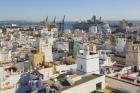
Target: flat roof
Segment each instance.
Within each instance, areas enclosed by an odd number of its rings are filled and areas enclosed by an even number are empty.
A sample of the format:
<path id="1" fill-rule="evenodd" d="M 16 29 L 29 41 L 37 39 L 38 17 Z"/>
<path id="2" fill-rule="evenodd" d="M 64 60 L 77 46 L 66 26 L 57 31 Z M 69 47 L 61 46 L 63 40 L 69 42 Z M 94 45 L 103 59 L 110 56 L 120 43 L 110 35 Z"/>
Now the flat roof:
<path id="1" fill-rule="evenodd" d="M 61 88 L 60 91 L 63 91 L 76 86 L 89 81 L 97 78 L 103 75 L 94 74 L 90 74 L 92 75 L 83 76 L 80 80 L 76 81 L 74 85 L 68 86 L 63 86 L 62 90 Z"/>

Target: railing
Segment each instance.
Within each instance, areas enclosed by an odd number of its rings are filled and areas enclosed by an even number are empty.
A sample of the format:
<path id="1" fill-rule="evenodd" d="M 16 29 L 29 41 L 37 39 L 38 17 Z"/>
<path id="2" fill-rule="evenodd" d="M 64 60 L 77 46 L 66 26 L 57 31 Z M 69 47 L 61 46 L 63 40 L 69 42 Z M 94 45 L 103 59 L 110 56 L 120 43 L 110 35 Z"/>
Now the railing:
<path id="1" fill-rule="evenodd" d="M 120 81 L 126 83 L 134 85 L 140 87 L 140 84 L 137 84 L 133 82 L 136 80 L 131 80 L 127 78 L 127 79 L 123 77 L 123 79 L 121 76 L 121 79 L 116 78 L 116 77 L 107 76 L 105 77 L 109 78 Z"/>

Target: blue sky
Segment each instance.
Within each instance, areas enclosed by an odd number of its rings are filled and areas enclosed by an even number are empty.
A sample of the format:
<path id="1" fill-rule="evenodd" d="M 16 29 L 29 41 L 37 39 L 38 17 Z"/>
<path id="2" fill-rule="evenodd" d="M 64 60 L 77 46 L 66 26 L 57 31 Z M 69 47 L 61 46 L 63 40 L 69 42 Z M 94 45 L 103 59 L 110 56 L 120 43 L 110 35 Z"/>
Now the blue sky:
<path id="1" fill-rule="evenodd" d="M 45 19 L 46 16 L 49 16 L 49 20 L 53 20 L 54 16 L 57 16 L 57 20 L 61 20 L 64 14 L 65 16 L 66 14 L 66 19 L 69 20 L 81 20 L 79 19 L 85 20 L 89 18 L 91 18 L 92 15 L 102 16 L 104 20 L 119 20 L 123 19 L 138 20 L 140 19 L 140 0 L 0 0 L 0 20 L 21 20 L 36 21 L 40 21 L 44 19 Z"/>

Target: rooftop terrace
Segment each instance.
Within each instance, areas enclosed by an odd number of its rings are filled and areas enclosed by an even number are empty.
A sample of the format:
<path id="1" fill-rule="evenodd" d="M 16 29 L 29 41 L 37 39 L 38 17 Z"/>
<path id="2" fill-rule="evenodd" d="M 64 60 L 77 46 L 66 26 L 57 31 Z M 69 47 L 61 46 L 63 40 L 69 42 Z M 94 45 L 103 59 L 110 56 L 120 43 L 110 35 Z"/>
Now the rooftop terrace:
<path id="1" fill-rule="evenodd" d="M 64 91 L 65 90 L 76 86 L 89 81 L 97 78 L 101 76 L 102 75 L 92 74 L 91 75 L 87 75 L 82 77 L 80 80 L 76 81 L 74 85 L 70 86 L 65 86 L 59 91 Z"/>

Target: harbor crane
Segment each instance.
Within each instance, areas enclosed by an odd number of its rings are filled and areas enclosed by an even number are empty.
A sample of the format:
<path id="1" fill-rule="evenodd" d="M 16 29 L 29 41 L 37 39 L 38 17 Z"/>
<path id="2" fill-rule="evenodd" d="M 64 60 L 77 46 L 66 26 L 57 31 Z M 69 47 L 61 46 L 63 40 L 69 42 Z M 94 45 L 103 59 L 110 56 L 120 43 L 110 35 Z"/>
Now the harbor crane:
<path id="1" fill-rule="evenodd" d="M 60 29 L 62 33 L 64 30 L 65 17 L 65 14 L 63 18 L 61 23 L 60 21 Z"/>
<path id="2" fill-rule="evenodd" d="M 49 26 L 48 25 L 48 17 L 47 15 L 45 22 L 44 23 L 45 27 Z"/>
<path id="3" fill-rule="evenodd" d="M 56 17 L 55 15 L 53 22 L 54 26 L 56 23 Z"/>
<path id="4" fill-rule="evenodd" d="M 63 21 L 59 23 L 59 26 L 60 32 L 59 36 L 62 36 L 62 34 L 64 31 L 65 25 L 64 27 L 65 21 L 65 15 L 64 15 L 62 20 Z"/>

